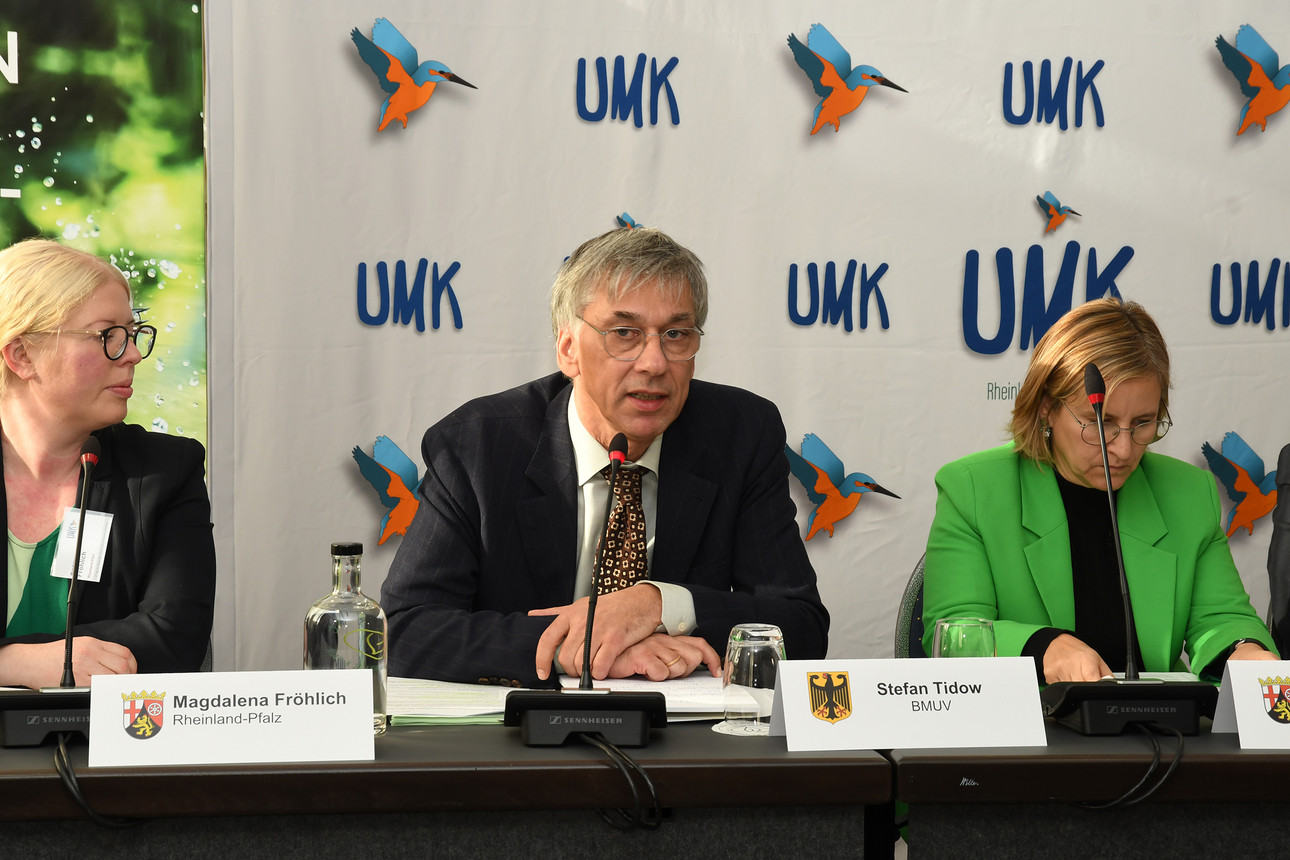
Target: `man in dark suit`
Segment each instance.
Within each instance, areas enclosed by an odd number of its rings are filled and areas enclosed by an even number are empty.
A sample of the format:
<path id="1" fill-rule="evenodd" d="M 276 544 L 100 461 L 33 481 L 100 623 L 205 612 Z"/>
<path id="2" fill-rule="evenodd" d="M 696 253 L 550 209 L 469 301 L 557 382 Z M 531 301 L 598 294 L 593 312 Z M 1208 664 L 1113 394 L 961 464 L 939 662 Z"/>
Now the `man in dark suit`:
<path id="1" fill-rule="evenodd" d="M 623 228 L 585 242 L 561 267 L 551 294 L 559 373 L 464 405 L 428 430 L 421 449 L 428 469 L 418 492 L 420 505 L 381 590 L 390 625 L 390 674 L 531 686 L 549 683 L 554 673 L 580 673 L 590 577 L 610 489 L 601 475 L 614 434 L 626 434 L 628 468 L 639 467 L 648 579 L 599 596 L 590 655 L 595 678 L 643 675 L 657 680 L 688 675 L 703 663 L 715 675 L 732 625 L 755 621 L 779 625 L 792 658 L 821 658 L 826 654 L 828 621 L 797 526 L 788 492 L 784 426 L 773 403 L 739 389 L 691 380 L 708 304 L 706 282 L 699 259 L 658 230 Z"/>

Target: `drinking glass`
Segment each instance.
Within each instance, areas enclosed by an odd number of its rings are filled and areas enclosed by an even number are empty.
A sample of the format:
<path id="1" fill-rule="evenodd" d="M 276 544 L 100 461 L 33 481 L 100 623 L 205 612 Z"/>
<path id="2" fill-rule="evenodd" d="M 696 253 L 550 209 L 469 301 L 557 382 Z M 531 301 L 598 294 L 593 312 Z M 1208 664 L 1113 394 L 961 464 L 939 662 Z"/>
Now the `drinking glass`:
<path id="1" fill-rule="evenodd" d="M 934 631 L 933 650 L 933 657 L 993 657 L 997 655 L 996 645 L 992 621 L 984 618 L 962 617 L 950 617 L 937 620 Z"/>
<path id="2" fill-rule="evenodd" d="M 720 733 L 744 735 L 768 735 L 778 664 L 785 656 L 782 632 L 774 624 L 746 623 L 732 627 L 723 666 L 723 703 L 725 720 L 713 728 Z"/>

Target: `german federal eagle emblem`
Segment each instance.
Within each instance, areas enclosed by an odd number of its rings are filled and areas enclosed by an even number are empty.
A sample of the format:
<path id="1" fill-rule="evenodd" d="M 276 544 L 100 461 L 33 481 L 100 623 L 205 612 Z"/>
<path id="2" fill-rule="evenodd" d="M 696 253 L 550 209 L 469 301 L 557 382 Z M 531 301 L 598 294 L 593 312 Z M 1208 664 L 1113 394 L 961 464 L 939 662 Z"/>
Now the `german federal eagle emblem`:
<path id="1" fill-rule="evenodd" d="M 1287 696 L 1290 691 L 1290 678 L 1276 677 L 1272 678 L 1260 678 L 1259 682 L 1263 689 L 1263 699 L 1270 718 L 1279 723 L 1285 724 L 1290 723 L 1290 704 L 1287 700 Z"/>
<path id="2" fill-rule="evenodd" d="M 818 672 L 807 674 L 812 713 L 815 718 L 833 723 L 846 719 L 852 714 L 852 704 L 848 672 Z"/>
<path id="3" fill-rule="evenodd" d="M 137 693 L 122 693 L 124 729 L 131 737 L 142 740 L 152 738 L 161 731 L 164 721 L 164 693 L 141 691 Z"/>

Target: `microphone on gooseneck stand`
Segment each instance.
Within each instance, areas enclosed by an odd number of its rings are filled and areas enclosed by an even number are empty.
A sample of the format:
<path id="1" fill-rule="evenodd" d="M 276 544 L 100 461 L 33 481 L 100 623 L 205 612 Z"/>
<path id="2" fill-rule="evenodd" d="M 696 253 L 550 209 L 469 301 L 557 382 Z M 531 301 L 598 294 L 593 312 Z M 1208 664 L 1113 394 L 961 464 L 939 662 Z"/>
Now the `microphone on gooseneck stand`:
<path id="1" fill-rule="evenodd" d="M 1096 364 L 1089 362 L 1084 369 L 1085 392 L 1093 409 L 1097 426 L 1100 452 L 1105 476 L 1111 527 L 1123 605 L 1126 643 L 1125 681 L 1138 681 L 1140 676 L 1136 660 L 1136 631 L 1123 559 L 1121 539 L 1118 526 L 1117 507 L 1112 486 L 1103 415 L 1103 405 L 1105 397 L 1105 382 Z"/>
<path id="2" fill-rule="evenodd" d="M 1060 719 L 1076 731 L 1091 735 L 1118 734 L 1131 724 L 1152 724 L 1175 730 L 1182 734 L 1197 734 L 1201 715 L 1212 716 L 1218 692 L 1213 685 L 1200 681 L 1161 681 L 1157 679 L 1141 679 L 1135 653 L 1136 633 L 1123 558 L 1115 498 L 1112 488 L 1103 418 L 1104 379 L 1094 362 L 1085 366 L 1085 391 L 1094 410 L 1110 508 L 1112 530 L 1125 618 L 1126 646 L 1125 679 L 1088 682 L 1057 682 L 1044 688 L 1039 695 L 1045 715 Z"/>
<path id="3" fill-rule="evenodd" d="M 86 439 L 81 448 L 82 483 L 75 548 L 71 566 L 71 576 L 68 593 L 65 634 L 65 653 L 63 673 L 60 686 L 64 688 L 75 687 L 73 665 L 73 627 L 75 620 L 78 599 L 76 587 L 78 579 L 91 474 L 98 462 L 101 451 L 100 443 L 93 435 Z"/>
<path id="4" fill-rule="evenodd" d="M 614 506 L 616 485 L 619 471 L 626 458 L 628 442 L 624 433 L 618 433 L 612 438 L 608 452 L 610 459 L 609 493 L 605 509 L 604 523 L 592 572 L 588 609 L 584 634 L 583 665 L 579 686 L 579 690 L 592 691 L 591 656 L 592 632 L 599 588 L 604 562 L 611 514 Z"/>
<path id="5" fill-rule="evenodd" d="M 69 732 L 81 732 L 87 739 L 89 734 L 89 689 L 76 687 L 72 665 L 72 630 L 75 622 L 77 599 L 77 583 L 91 473 L 99 458 L 101 449 L 97 438 L 89 437 L 81 448 L 82 486 L 79 502 L 80 509 L 68 595 L 67 616 L 64 639 L 65 645 L 64 668 L 59 687 L 42 687 L 39 691 L 20 689 L 0 689 L 0 747 L 37 746 L 56 736 L 66 737 Z"/>
<path id="6" fill-rule="evenodd" d="M 628 444 L 625 434 L 619 433 L 610 441 L 610 491 L 605 510 L 605 521 L 593 567 L 584 635 L 582 672 L 578 688 L 553 691 L 537 690 L 518 690 L 507 694 L 504 712 L 504 726 L 520 726 L 522 742 L 532 746 L 557 746 L 578 735 L 596 736 L 612 745 L 640 747 L 647 745 L 651 728 L 664 728 L 667 722 L 666 702 L 662 692 L 617 692 L 593 688 L 591 670 L 591 643 L 600 578 L 605 561 L 605 546 L 619 469 L 625 458 Z"/>

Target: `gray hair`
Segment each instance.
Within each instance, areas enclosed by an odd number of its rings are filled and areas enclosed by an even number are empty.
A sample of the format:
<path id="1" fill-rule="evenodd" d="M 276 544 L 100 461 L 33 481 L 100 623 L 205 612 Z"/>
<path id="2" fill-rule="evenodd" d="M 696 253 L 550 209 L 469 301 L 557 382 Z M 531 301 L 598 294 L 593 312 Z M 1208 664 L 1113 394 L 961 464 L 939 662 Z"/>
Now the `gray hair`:
<path id="1" fill-rule="evenodd" d="M 558 270 L 551 291 L 551 312 L 553 331 L 557 334 L 574 323 L 594 298 L 596 290 L 603 286 L 609 299 L 613 301 L 649 282 L 659 287 L 671 298 L 679 301 L 688 293 L 694 307 L 695 325 L 701 327 L 705 321 L 708 307 L 707 283 L 702 264 L 695 254 L 658 229 L 647 227 L 624 228 L 612 230 L 587 241 L 577 248 Z"/>

